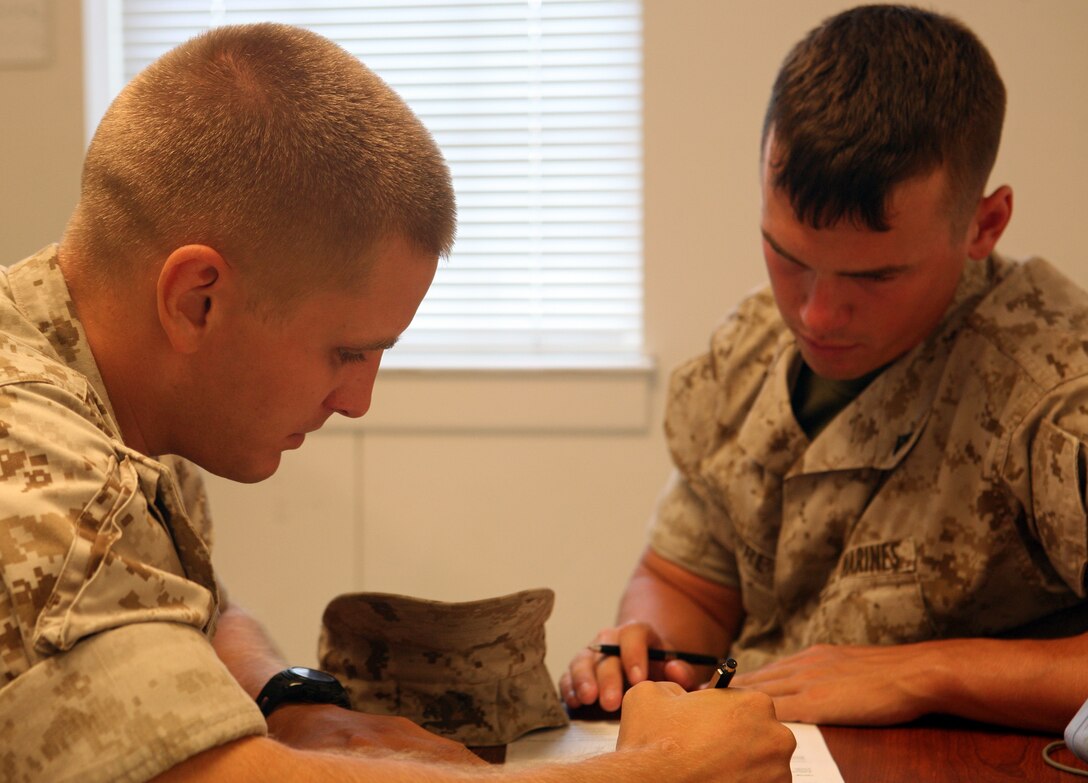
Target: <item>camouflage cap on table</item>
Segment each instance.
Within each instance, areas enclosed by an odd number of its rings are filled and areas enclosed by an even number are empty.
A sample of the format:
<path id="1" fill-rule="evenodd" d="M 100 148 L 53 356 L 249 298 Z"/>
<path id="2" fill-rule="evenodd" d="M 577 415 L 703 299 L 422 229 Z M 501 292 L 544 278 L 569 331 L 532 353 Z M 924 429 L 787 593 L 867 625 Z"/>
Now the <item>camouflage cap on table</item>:
<path id="1" fill-rule="evenodd" d="M 462 603 L 448 603 L 381 593 L 344 594 L 331 601 L 324 612 L 319 647 L 320 666 L 340 679 L 349 692 L 354 710 L 407 717 L 432 732 L 475 746 L 502 745 L 533 729 L 566 725 L 568 721 L 544 662 L 545 646 L 544 624 L 553 609 L 554 593 L 548 589 L 535 589 L 495 598 Z"/>

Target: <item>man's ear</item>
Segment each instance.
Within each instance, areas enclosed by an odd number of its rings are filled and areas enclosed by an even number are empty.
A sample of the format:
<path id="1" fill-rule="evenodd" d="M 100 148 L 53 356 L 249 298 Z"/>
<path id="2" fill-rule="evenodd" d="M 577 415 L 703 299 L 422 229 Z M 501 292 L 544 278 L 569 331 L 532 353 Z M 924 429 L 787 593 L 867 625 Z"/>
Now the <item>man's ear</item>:
<path id="1" fill-rule="evenodd" d="M 988 196 L 983 197 L 980 201 L 969 228 L 968 241 L 968 256 L 976 261 L 988 257 L 1007 226 L 1011 217 L 1013 204 L 1013 195 L 1010 187 L 1004 184 Z"/>
<path id="2" fill-rule="evenodd" d="M 193 353 L 198 349 L 209 328 L 219 317 L 230 289 L 231 267 L 217 251 L 207 245 L 186 245 L 172 251 L 160 270 L 156 286 L 157 306 L 160 323 L 172 347 L 180 353 Z"/>

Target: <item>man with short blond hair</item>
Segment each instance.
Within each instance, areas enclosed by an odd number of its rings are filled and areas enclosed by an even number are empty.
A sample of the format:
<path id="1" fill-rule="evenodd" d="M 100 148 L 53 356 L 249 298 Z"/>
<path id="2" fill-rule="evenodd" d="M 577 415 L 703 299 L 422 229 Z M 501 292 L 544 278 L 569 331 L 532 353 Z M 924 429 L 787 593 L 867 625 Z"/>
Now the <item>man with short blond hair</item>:
<path id="1" fill-rule="evenodd" d="M 320 287 L 356 284 L 367 265 L 359 262 L 377 241 L 396 232 L 431 255 L 447 255 L 455 234 L 455 207 L 447 166 L 424 126 L 378 76 L 327 39 L 295 29 L 264 25 L 265 35 L 239 36 L 230 27 L 218 28 L 171 51 L 139 73 L 109 107 L 87 151 L 79 201 L 62 243 L 76 263 L 83 254 L 100 261 L 80 268 L 90 279 L 122 280 L 154 258 L 187 243 L 205 242 L 254 276 L 267 291 L 286 298 Z M 276 54 L 281 46 L 291 46 L 292 58 L 280 59 Z"/>
<path id="2" fill-rule="evenodd" d="M 0 778 L 24 781 L 271 780 L 448 781 L 494 779 L 465 748 L 402 720 L 346 710 L 343 690 L 324 673 L 288 670 L 256 621 L 225 600 L 211 565 L 208 517 L 201 479 L 189 461 L 234 481 L 260 481 L 276 472 L 283 450 L 297 448 L 333 414 L 364 415 L 382 355 L 408 326 L 454 236 L 454 200 L 448 172 L 435 143 L 400 99 L 356 59 L 316 34 L 275 24 L 214 29 L 166 54 L 128 85 L 106 114 L 88 153 L 79 204 L 60 245 L 46 248 L 0 275 Z M 617 752 L 576 766 L 541 768 L 508 777 L 520 781 L 637 781 L 788 780 L 792 735 L 774 717 L 769 698 L 748 692 L 685 694 L 672 684 L 652 684 L 631 693 Z"/>

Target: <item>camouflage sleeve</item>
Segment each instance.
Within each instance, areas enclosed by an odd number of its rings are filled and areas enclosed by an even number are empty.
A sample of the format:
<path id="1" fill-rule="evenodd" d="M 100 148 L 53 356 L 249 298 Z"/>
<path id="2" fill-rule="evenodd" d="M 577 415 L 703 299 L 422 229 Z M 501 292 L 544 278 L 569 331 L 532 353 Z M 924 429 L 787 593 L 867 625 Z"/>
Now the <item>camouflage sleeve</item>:
<path id="1" fill-rule="evenodd" d="M 184 723 L 205 708 L 201 683 L 222 668 L 203 632 L 212 626 L 217 608 L 209 568 L 201 568 L 207 550 L 193 542 L 188 520 L 170 516 L 178 504 L 158 496 L 166 473 L 160 464 L 125 448 L 99 427 L 78 388 L 27 382 L 0 386 L 0 716 L 20 716 L 19 734 L 35 723 L 26 717 L 38 712 L 45 721 L 62 695 L 106 693 L 124 679 L 133 692 L 108 714 L 113 734 L 103 731 L 104 721 L 78 717 L 76 704 L 64 706 L 77 715 L 50 734 L 42 734 L 36 747 L 58 765 L 70 757 L 76 771 L 91 763 L 106 765 L 143 753 L 145 722 L 164 731 L 177 716 L 177 734 L 156 733 L 156 743 L 173 742 L 196 753 L 193 737 L 205 737 L 204 731 Z M 234 681 L 214 686 L 215 711 L 230 710 L 255 733 L 265 729 L 244 691 Z M 45 761 L 29 754 L 29 743 L 16 743 L 7 757 L 0 742 L 0 770 L 21 758 L 20 775 L 3 779 L 67 779 L 73 775 L 29 774 Z M 163 675 L 177 674 L 178 687 L 162 687 Z M 150 651 L 136 650 L 133 642 L 147 639 Z M 117 778 L 104 773 L 99 779 L 143 779 L 135 777 Z"/>
<path id="2" fill-rule="evenodd" d="M 267 726 L 258 708 L 235 681 L 198 629 L 174 623 L 147 623 L 130 625 L 86 639 L 65 654 L 46 658 L 0 691 L 0 776 L 4 781 L 77 781 L 87 783 L 148 780 L 202 751 L 245 736 L 265 734 Z"/>
<path id="3" fill-rule="evenodd" d="M 711 356 L 705 355 L 688 362 L 675 370 L 671 377 L 665 420 L 666 439 L 676 468 L 659 498 L 651 524 L 650 545 L 654 552 L 693 573 L 715 582 L 735 586 L 739 580 L 732 552 L 722 544 L 722 537 L 727 535 L 727 521 L 721 512 L 699 495 L 702 484 L 698 478 L 698 467 L 705 455 L 713 449 L 716 432 L 714 421 L 719 396 Z"/>
<path id="4" fill-rule="evenodd" d="M 79 412 L 80 398 L 50 384 L 23 383 L 0 387 L 0 576 L 8 594 L 12 613 L 0 619 L 5 641 L 20 637 L 23 644 L 5 644 L 0 650 L 0 682 L 12 679 L 41 657 L 67 650 L 85 636 L 134 622 L 161 621 L 185 623 L 201 630 L 214 618 L 215 600 L 210 588 L 190 578 L 180 558 L 175 538 L 154 501 L 160 475 L 155 462 L 120 447 Z"/>
<path id="5" fill-rule="evenodd" d="M 723 447 L 723 439 L 741 427 L 766 377 L 768 367 L 778 351 L 779 336 L 783 329 L 770 290 L 765 288 L 745 298 L 711 337 L 710 351 L 678 367 L 671 375 L 665 419 L 666 438 L 676 470 L 660 498 L 651 525 L 650 545 L 656 553 L 698 575 L 726 586 L 737 586 L 739 579 L 732 536 L 733 524 L 700 471 L 705 459 Z"/>
<path id="6" fill-rule="evenodd" d="M 739 577 L 732 548 L 727 539 L 731 527 L 721 512 L 703 502 L 692 490 L 679 472 L 674 472 L 659 499 L 652 522 L 649 544 L 655 553 L 697 575 L 716 583 L 734 587 L 739 587 Z"/>
<path id="7" fill-rule="evenodd" d="M 1088 381 L 1083 381 L 1076 395 L 1065 392 L 1058 403 L 1053 399 L 1036 407 L 1036 411 L 1046 411 L 1050 414 L 1040 420 L 1032 417 L 1014 433 L 1006 470 L 1007 477 L 1020 479 L 1021 493 L 1029 511 L 1029 522 L 1050 563 L 1069 587 L 1081 598 L 1088 596 L 1088 522 L 1086 490 L 1088 463 Z"/>
<path id="8" fill-rule="evenodd" d="M 665 420 L 666 437 L 675 469 L 659 499 L 651 522 L 650 545 L 655 553 L 695 574 L 720 584 L 736 587 L 739 578 L 732 549 L 727 539 L 731 526 L 723 511 L 709 501 L 705 484 L 698 475 L 701 461 L 717 446 L 718 429 L 716 422 L 720 395 L 712 355 L 706 354 L 678 367 L 671 376 Z"/>

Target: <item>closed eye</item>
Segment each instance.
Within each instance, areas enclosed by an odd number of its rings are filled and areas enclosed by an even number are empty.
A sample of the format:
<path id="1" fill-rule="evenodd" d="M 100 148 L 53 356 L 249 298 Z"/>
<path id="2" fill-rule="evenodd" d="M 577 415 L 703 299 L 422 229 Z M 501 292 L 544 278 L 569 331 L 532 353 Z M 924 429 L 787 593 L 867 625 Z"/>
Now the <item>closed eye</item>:
<path id="1" fill-rule="evenodd" d="M 845 278 L 878 283 L 891 282 L 910 270 L 908 265 L 889 265 L 864 271 L 852 272 L 838 272 L 840 276 Z M 809 266 L 780 247 L 766 230 L 762 230 L 762 236 L 767 245 L 776 257 L 787 262 L 790 268 L 802 270 L 808 270 Z"/>
<path id="2" fill-rule="evenodd" d="M 367 361 L 367 354 L 363 352 L 343 349 L 338 349 L 338 357 L 340 362 L 346 364 Z"/>
<path id="3" fill-rule="evenodd" d="M 398 341 L 399 337 L 369 341 L 361 341 L 354 344 L 350 342 L 343 346 L 335 349 L 336 357 L 340 364 L 349 364 L 369 361 L 373 354 L 383 352 L 392 348 Z"/>
<path id="4" fill-rule="evenodd" d="M 899 272 L 893 269 L 877 270 L 869 272 L 851 273 L 844 275 L 854 279 L 876 282 L 887 282 L 893 280 L 898 276 Z"/>

